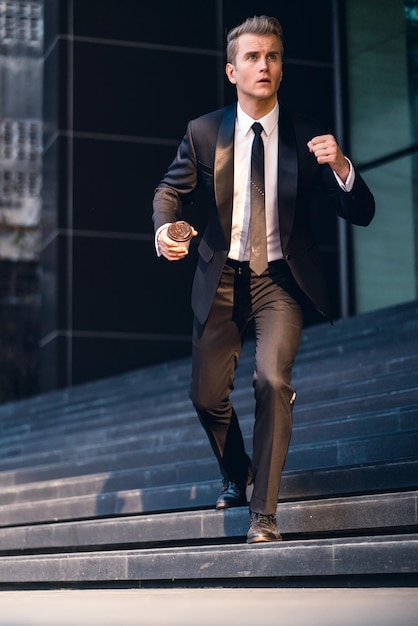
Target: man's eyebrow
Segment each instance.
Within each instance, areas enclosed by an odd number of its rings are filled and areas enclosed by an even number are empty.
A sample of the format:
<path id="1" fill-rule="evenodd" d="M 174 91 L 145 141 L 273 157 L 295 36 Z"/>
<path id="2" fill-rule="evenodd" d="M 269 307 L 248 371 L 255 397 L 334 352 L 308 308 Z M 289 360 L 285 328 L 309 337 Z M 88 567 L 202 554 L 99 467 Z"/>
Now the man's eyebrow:
<path id="1" fill-rule="evenodd" d="M 244 52 L 244 56 L 249 55 L 260 54 L 261 51 L 259 50 L 253 50 L 255 51 L 250 50 Z M 280 50 L 276 50 L 275 49 L 267 51 L 267 54 L 273 54 L 271 53 L 277 54 L 281 54 Z"/>

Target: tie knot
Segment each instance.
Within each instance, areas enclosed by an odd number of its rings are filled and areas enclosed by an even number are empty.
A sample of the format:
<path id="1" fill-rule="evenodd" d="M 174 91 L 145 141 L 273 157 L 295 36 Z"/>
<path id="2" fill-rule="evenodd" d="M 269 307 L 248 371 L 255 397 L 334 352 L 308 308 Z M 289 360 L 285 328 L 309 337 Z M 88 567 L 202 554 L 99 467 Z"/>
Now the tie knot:
<path id="1" fill-rule="evenodd" d="M 256 136 L 260 136 L 263 130 L 263 126 L 258 122 L 254 122 L 252 126 L 253 131 Z"/>

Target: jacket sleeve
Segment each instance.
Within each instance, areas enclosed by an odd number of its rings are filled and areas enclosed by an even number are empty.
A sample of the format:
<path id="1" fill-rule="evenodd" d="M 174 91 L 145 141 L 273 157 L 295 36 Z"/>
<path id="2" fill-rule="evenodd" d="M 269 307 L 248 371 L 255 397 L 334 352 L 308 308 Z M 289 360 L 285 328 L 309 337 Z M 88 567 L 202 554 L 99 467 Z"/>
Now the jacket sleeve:
<path id="1" fill-rule="evenodd" d="M 197 184 L 197 177 L 196 156 L 192 138 L 191 123 L 189 123 L 186 133 L 177 151 L 176 156 L 155 191 L 153 203 L 153 219 L 155 231 L 164 224 L 181 219 L 182 203 L 189 204 L 193 203 L 193 193 Z"/>
<path id="2" fill-rule="evenodd" d="M 354 185 L 350 192 L 345 192 L 339 189 L 340 199 L 340 209 L 338 213 L 341 217 L 356 225 L 363 226 L 368 226 L 371 222 L 375 214 L 375 200 L 370 190 L 358 172 L 356 170 Z"/>
<path id="3" fill-rule="evenodd" d="M 353 224 L 360 226 L 368 226 L 374 217 L 375 211 L 375 203 L 373 195 L 365 182 L 357 170 L 355 170 L 355 178 L 353 187 L 351 191 L 347 192 L 340 188 L 329 166 L 323 166 L 323 183 L 327 190 L 328 195 L 332 196 L 337 201 L 337 211 L 338 215 Z"/>

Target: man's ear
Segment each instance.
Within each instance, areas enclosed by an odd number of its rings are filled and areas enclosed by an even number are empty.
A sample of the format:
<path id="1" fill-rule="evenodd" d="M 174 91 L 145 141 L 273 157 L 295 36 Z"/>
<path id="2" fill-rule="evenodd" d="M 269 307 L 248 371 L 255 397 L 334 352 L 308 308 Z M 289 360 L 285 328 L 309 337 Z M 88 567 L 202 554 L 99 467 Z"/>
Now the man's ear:
<path id="1" fill-rule="evenodd" d="M 227 76 L 229 80 L 232 84 L 236 84 L 236 80 L 234 75 L 235 73 L 235 68 L 231 63 L 227 63 L 226 66 L 225 71 Z"/>

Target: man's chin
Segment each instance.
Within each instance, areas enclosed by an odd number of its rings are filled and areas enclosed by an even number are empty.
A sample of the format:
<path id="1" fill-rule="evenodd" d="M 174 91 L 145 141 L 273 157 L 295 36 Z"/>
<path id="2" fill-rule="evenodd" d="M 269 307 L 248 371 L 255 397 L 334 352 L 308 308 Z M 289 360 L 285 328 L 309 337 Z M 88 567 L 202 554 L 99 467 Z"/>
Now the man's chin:
<path id="1" fill-rule="evenodd" d="M 276 90 L 271 84 L 260 84 L 255 90 L 257 95 L 264 98 L 270 98 L 274 96 L 277 92 L 277 88 Z"/>
<path id="2" fill-rule="evenodd" d="M 277 93 L 276 91 L 266 90 L 262 90 L 255 94 L 260 100 L 269 100 L 277 97 Z"/>

